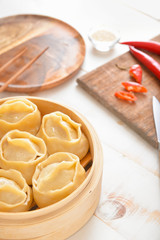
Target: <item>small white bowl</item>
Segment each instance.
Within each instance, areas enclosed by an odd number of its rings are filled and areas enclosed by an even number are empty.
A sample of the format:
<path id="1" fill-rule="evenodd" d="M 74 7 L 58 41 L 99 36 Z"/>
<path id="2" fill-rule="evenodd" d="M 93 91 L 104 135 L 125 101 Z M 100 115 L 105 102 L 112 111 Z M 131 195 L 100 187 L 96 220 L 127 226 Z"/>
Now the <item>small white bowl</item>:
<path id="1" fill-rule="evenodd" d="M 95 49 L 101 52 L 107 52 L 114 47 L 116 43 L 120 40 L 120 35 L 119 31 L 111 27 L 104 25 L 100 25 L 93 28 L 89 31 L 89 33 L 88 37 L 92 44 Z"/>

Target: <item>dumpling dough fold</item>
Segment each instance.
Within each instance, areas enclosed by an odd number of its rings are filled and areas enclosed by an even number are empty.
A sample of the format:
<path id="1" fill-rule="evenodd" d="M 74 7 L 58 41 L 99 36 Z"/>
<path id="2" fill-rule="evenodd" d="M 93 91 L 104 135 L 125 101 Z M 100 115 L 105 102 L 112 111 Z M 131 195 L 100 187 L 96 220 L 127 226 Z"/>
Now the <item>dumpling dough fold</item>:
<path id="1" fill-rule="evenodd" d="M 89 148 L 89 144 L 88 140 L 81 130 L 81 124 L 77 123 L 74 121 L 67 115 L 61 112 L 57 111 L 46 115 L 43 117 L 42 122 L 40 129 L 40 130 L 37 136 L 41 137 L 45 141 L 49 155 L 58 152 L 70 152 L 76 155 L 81 159 L 87 154 Z"/>
<path id="2" fill-rule="evenodd" d="M 0 211 L 7 212 L 21 212 L 29 210 L 33 199 L 32 192 L 31 188 L 28 186 L 26 182 L 21 173 L 17 171 L 12 169 L 8 170 L 0 169 Z"/>
<path id="3" fill-rule="evenodd" d="M 46 158 L 47 152 L 46 146 L 43 140 L 27 132 L 23 132 L 18 130 L 13 130 L 9 132 L 2 138 L 0 145 L 0 167 L 4 169 L 15 169 L 21 172 L 23 176 L 26 180 L 29 185 L 31 185 L 32 181 L 32 177 L 34 173 L 37 164 L 44 160 Z"/>
<path id="4" fill-rule="evenodd" d="M 71 153 L 63 152 L 59 152 L 49 156 L 46 160 L 41 163 L 37 165 L 36 170 L 33 176 L 32 182 L 34 199 L 37 204 L 40 208 L 50 205 L 59 201 L 66 197 L 71 193 L 84 181 L 85 177 L 85 171 L 81 164 L 80 164 L 78 156 Z"/>
<path id="5" fill-rule="evenodd" d="M 36 105 L 34 104 L 30 101 L 24 98 L 16 98 L 14 99 L 5 101 L 4 103 L 0 105 L 0 138 L 1 138 L 9 131 L 16 129 L 29 132 L 34 135 L 36 135 L 40 127 L 41 121 L 41 115 Z"/>

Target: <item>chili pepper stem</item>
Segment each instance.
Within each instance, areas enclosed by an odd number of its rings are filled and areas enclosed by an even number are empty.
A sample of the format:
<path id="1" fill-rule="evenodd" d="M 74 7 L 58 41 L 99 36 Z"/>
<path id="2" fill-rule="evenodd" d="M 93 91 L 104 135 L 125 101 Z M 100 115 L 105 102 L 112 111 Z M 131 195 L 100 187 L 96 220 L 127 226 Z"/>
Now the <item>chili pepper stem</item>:
<path id="1" fill-rule="evenodd" d="M 130 66 L 126 67 L 128 66 L 124 67 L 126 66 L 120 66 L 120 65 L 116 63 L 115 65 L 118 69 L 123 70 L 129 70 Z"/>

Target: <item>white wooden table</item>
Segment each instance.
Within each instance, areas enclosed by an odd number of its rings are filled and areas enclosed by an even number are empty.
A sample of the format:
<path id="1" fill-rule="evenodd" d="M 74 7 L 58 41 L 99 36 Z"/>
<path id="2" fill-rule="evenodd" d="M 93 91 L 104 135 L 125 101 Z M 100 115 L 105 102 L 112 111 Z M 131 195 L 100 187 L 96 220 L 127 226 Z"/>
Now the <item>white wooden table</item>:
<path id="1" fill-rule="evenodd" d="M 78 74 L 72 79 L 60 86 L 49 90 L 32 94 L 34 96 L 47 98 L 73 107 L 86 116 L 95 129 L 101 141 L 104 153 L 104 167 L 101 199 L 98 207 L 95 213 L 88 223 L 78 232 L 68 239 L 71 240 L 107 240 L 160 240 L 160 164 L 157 151 L 146 142 L 126 125 L 117 118 L 79 87 L 76 82 L 77 77 L 80 76 L 120 55 L 129 49 L 125 46 L 116 45 L 115 49 L 105 54 L 100 54 L 93 50 L 87 36 L 89 29 L 96 24 L 105 23 L 116 27 L 120 30 L 121 36 L 121 40 L 147 40 L 159 34 L 160 32 L 160 15 L 158 15 L 160 7 L 160 0 L 153 0 L 149 2 L 144 0 L 133 1 L 131 0 L 67 0 L 29 0 L 25 1 L 17 0 L 0 0 L 0 17 L 17 14 L 29 13 L 46 15 L 63 20 L 73 26 L 81 33 L 84 38 L 87 48 L 85 61 Z M 18 95 L 15 93 L 4 92 L 0 94 L 0 98 L 5 97 Z"/>

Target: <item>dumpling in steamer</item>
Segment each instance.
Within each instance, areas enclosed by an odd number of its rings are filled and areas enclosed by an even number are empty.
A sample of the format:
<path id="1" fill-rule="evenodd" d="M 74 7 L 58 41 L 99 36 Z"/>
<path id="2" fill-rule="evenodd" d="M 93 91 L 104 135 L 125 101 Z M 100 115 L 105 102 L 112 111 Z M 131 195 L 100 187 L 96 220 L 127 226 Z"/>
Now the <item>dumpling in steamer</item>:
<path id="1" fill-rule="evenodd" d="M 42 124 L 39 132 L 38 135 L 40 137 L 45 141 L 47 148 L 49 154 L 52 154 L 56 152 L 70 152 L 77 155 L 81 160 L 87 153 L 89 149 L 89 143 L 85 135 L 82 133 L 81 128 L 81 124 L 77 123 L 74 121 L 67 115 L 61 112 L 58 112 L 58 111 L 45 115 L 42 120 Z"/>
<path id="2" fill-rule="evenodd" d="M 40 127 L 41 121 L 41 115 L 36 105 L 34 104 L 30 101 L 24 98 L 15 98 L 17 99 L 8 100 L 4 102 L 4 103 L 0 105 L 0 138 L 2 138 L 7 132 L 11 130 L 16 129 L 29 132 L 35 135 L 36 135 Z"/>
<path id="3" fill-rule="evenodd" d="M 15 170 L 11 169 L 6 171 L 7 170 L 0 169 L 0 211 L 7 212 L 20 212 L 29 210 L 30 207 L 33 199 L 32 195 L 32 191 L 30 187 L 27 184 L 21 173 Z"/>
<path id="4" fill-rule="evenodd" d="M 18 130 L 13 130 L 9 132 L 2 138 L 0 145 L 0 167 L 4 169 L 15 169 L 21 172 L 23 176 L 26 180 L 29 185 L 32 183 L 32 177 L 34 173 L 37 164 L 44 160 L 46 158 L 47 152 L 46 146 L 43 140 L 27 132 L 23 132 Z"/>
<path id="5" fill-rule="evenodd" d="M 40 208 L 50 205 L 59 201 L 66 197 L 71 193 L 84 181 L 85 177 L 85 171 L 79 161 L 79 158 L 75 155 L 71 153 L 60 152 L 49 156 L 46 160 L 41 163 L 37 165 L 36 170 L 33 176 L 32 182 L 34 199 L 37 204 Z"/>

